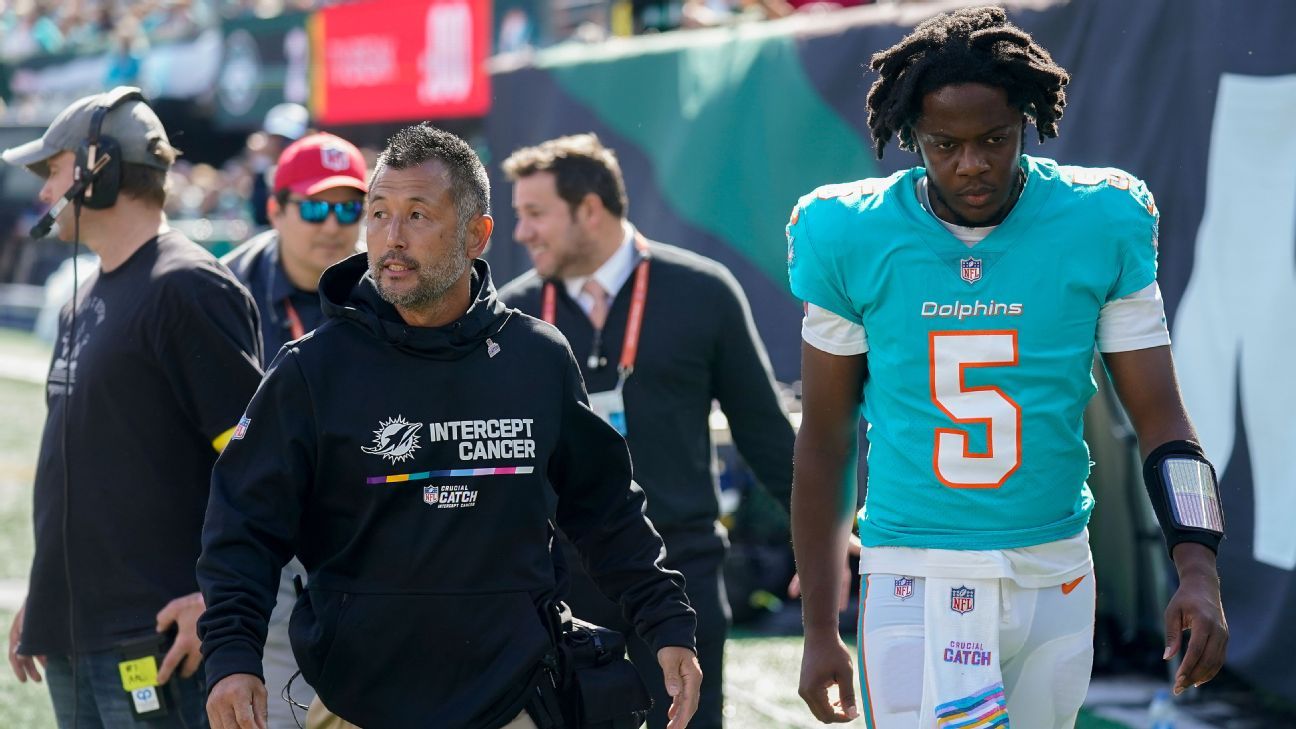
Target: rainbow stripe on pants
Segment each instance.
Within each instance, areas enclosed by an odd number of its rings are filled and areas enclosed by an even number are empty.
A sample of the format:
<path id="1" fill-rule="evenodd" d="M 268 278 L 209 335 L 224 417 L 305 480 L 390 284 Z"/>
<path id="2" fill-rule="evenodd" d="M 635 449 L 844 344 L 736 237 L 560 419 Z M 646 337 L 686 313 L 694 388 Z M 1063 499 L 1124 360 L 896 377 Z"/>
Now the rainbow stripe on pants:
<path id="1" fill-rule="evenodd" d="M 989 729 L 1002 727 L 1006 729 L 1010 726 L 1003 685 L 999 682 L 978 692 L 974 695 L 939 705 L 935 710 L 938 729 Z"/>

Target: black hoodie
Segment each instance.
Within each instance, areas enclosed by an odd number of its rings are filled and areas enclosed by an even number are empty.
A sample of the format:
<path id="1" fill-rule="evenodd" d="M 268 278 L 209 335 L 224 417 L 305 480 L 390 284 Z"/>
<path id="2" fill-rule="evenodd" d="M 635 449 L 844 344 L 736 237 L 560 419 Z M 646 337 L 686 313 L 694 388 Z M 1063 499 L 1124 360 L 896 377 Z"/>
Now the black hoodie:
<path id="1" fill-rule="evenodd" d="M 361 253 L 326 270 L 320 288 L 326 323 L 280 351 L 215 468 L 197 575 L 208 606 L 199 624 L 209 686 L 234 672 L 261 675 L 261 652 L 281 566 L 295 553 L 309 571 L 309 586 L 294 608 L 289 634 L 303 675 L 334 714 L 368 729 L 392 727 L 491 729 L 505 725 L 520 712 L 549 643 L 537 606 L 555 594 L 554 566 L 549 551 L 550 523 L 555 521 L 581 550 L 588 570 L 607 594 L 618 600 L 651 646 L 693 646 L 694 617 L 677 574 L 661 569 L 662 543 L 643 514 L 644 494 L 631 480 L 629 455 L 621 437 L 590 410 L 577 364 L 559 331 L 499 303 L 485 261 L 473 263 L 473 304 L 460 320 L 441 328 L 410 327 L 377 293 Z"/>

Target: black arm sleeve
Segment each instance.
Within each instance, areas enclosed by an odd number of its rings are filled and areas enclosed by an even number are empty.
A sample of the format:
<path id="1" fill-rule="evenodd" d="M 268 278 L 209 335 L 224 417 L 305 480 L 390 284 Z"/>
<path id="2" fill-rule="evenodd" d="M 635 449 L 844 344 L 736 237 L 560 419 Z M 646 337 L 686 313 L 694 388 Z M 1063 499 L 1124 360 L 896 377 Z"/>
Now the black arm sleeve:
<path id="1" fill-rule="evenodd" d="M 719 334 L 712 362 L 712 378 L 714 394 L 726 416 L 735 446 L 758 480 L 790 514 L 794 431 L 780 403 L 767 353 L 756 330 L 748 303 L 737 281 L 725 270 L 719 277 L 722 284 L 715 305 L 720 317 Z"/>
<path id="2" fill-rule="evenodd" d="M 563 396 L 563 413 L 558 445 L 548 465 L 548 476 L 558 495 L 557 523 L 580 553 L 588 574 L 609 598 L 618 602 L 640 636 L 656 650 L 666 646 L 694 647 L 696 617 L 685 596 L 682 576 L 661 566 L 666 548 L 644 513 L 645 496 L 641 488 L 632 481 L 629 452 L 622 437 L 591 410 L 576 361 L 568 349 L 567 373 Z"/>
<path id="3" fill-rule="evenodd" d="M 314 418 L 310 398 L 292 349 L 280 352 L 246 411 L 246 434 L 230 443 L 214 467 L 197 574 L 207 607 L 198 624 L 209 687 L 234 672 L 262 676 L 262 652 L 279 582 L 280 571 L 293 554 L 303 504 L 313 478 L 315 455 Z"/>

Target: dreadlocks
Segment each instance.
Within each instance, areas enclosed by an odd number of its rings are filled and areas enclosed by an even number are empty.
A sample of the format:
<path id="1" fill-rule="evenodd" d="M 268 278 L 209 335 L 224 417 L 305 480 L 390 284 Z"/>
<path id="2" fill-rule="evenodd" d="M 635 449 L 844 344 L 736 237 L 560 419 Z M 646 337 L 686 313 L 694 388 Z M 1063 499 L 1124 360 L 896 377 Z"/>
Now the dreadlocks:
<path id="1" fill-rule="evenodd" d="M 1058 135 L 1058 124 L 1066 102 L 1064 88 L 1070 76 L 1025 32 L 1009 23 L 1002 7 L 974 7 L 943 14 L 923 22 L 897 44 L 873 56 L 869 66 L 880 75 L 871 87 L 867 99 L 869 125 L 878 159 L 894 133 L 898 138 L 900 148 L 912 151 L 916 148 L 912 126 L 921 112 L 923 98 L 929 92 L 953 84 L 976 83 L 1005 89 L 1009 102 L 1033 120 L 1041 140 Z"/>

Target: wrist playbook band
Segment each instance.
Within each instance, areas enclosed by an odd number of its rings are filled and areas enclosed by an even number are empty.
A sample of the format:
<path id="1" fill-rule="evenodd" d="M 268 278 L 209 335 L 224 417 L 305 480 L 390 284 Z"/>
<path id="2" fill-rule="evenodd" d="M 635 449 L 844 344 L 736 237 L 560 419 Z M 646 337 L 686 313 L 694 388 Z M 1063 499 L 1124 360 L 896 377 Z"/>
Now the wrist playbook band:
<path id="1" fill-rule="evenodd" d="M 1224 519 L 1215 471 L 1198 444 L 1192 441 L 1181 440 L 1164 443 L 1153 450 L 1144 462 L 1143 471 L 1144 482 L 1163 532 L 1168 551 L 1172 554 L 1175 546 L 1183 542 L 1193 542 L 1201 544 L 1216 552 L 1224 534 Z"/>

